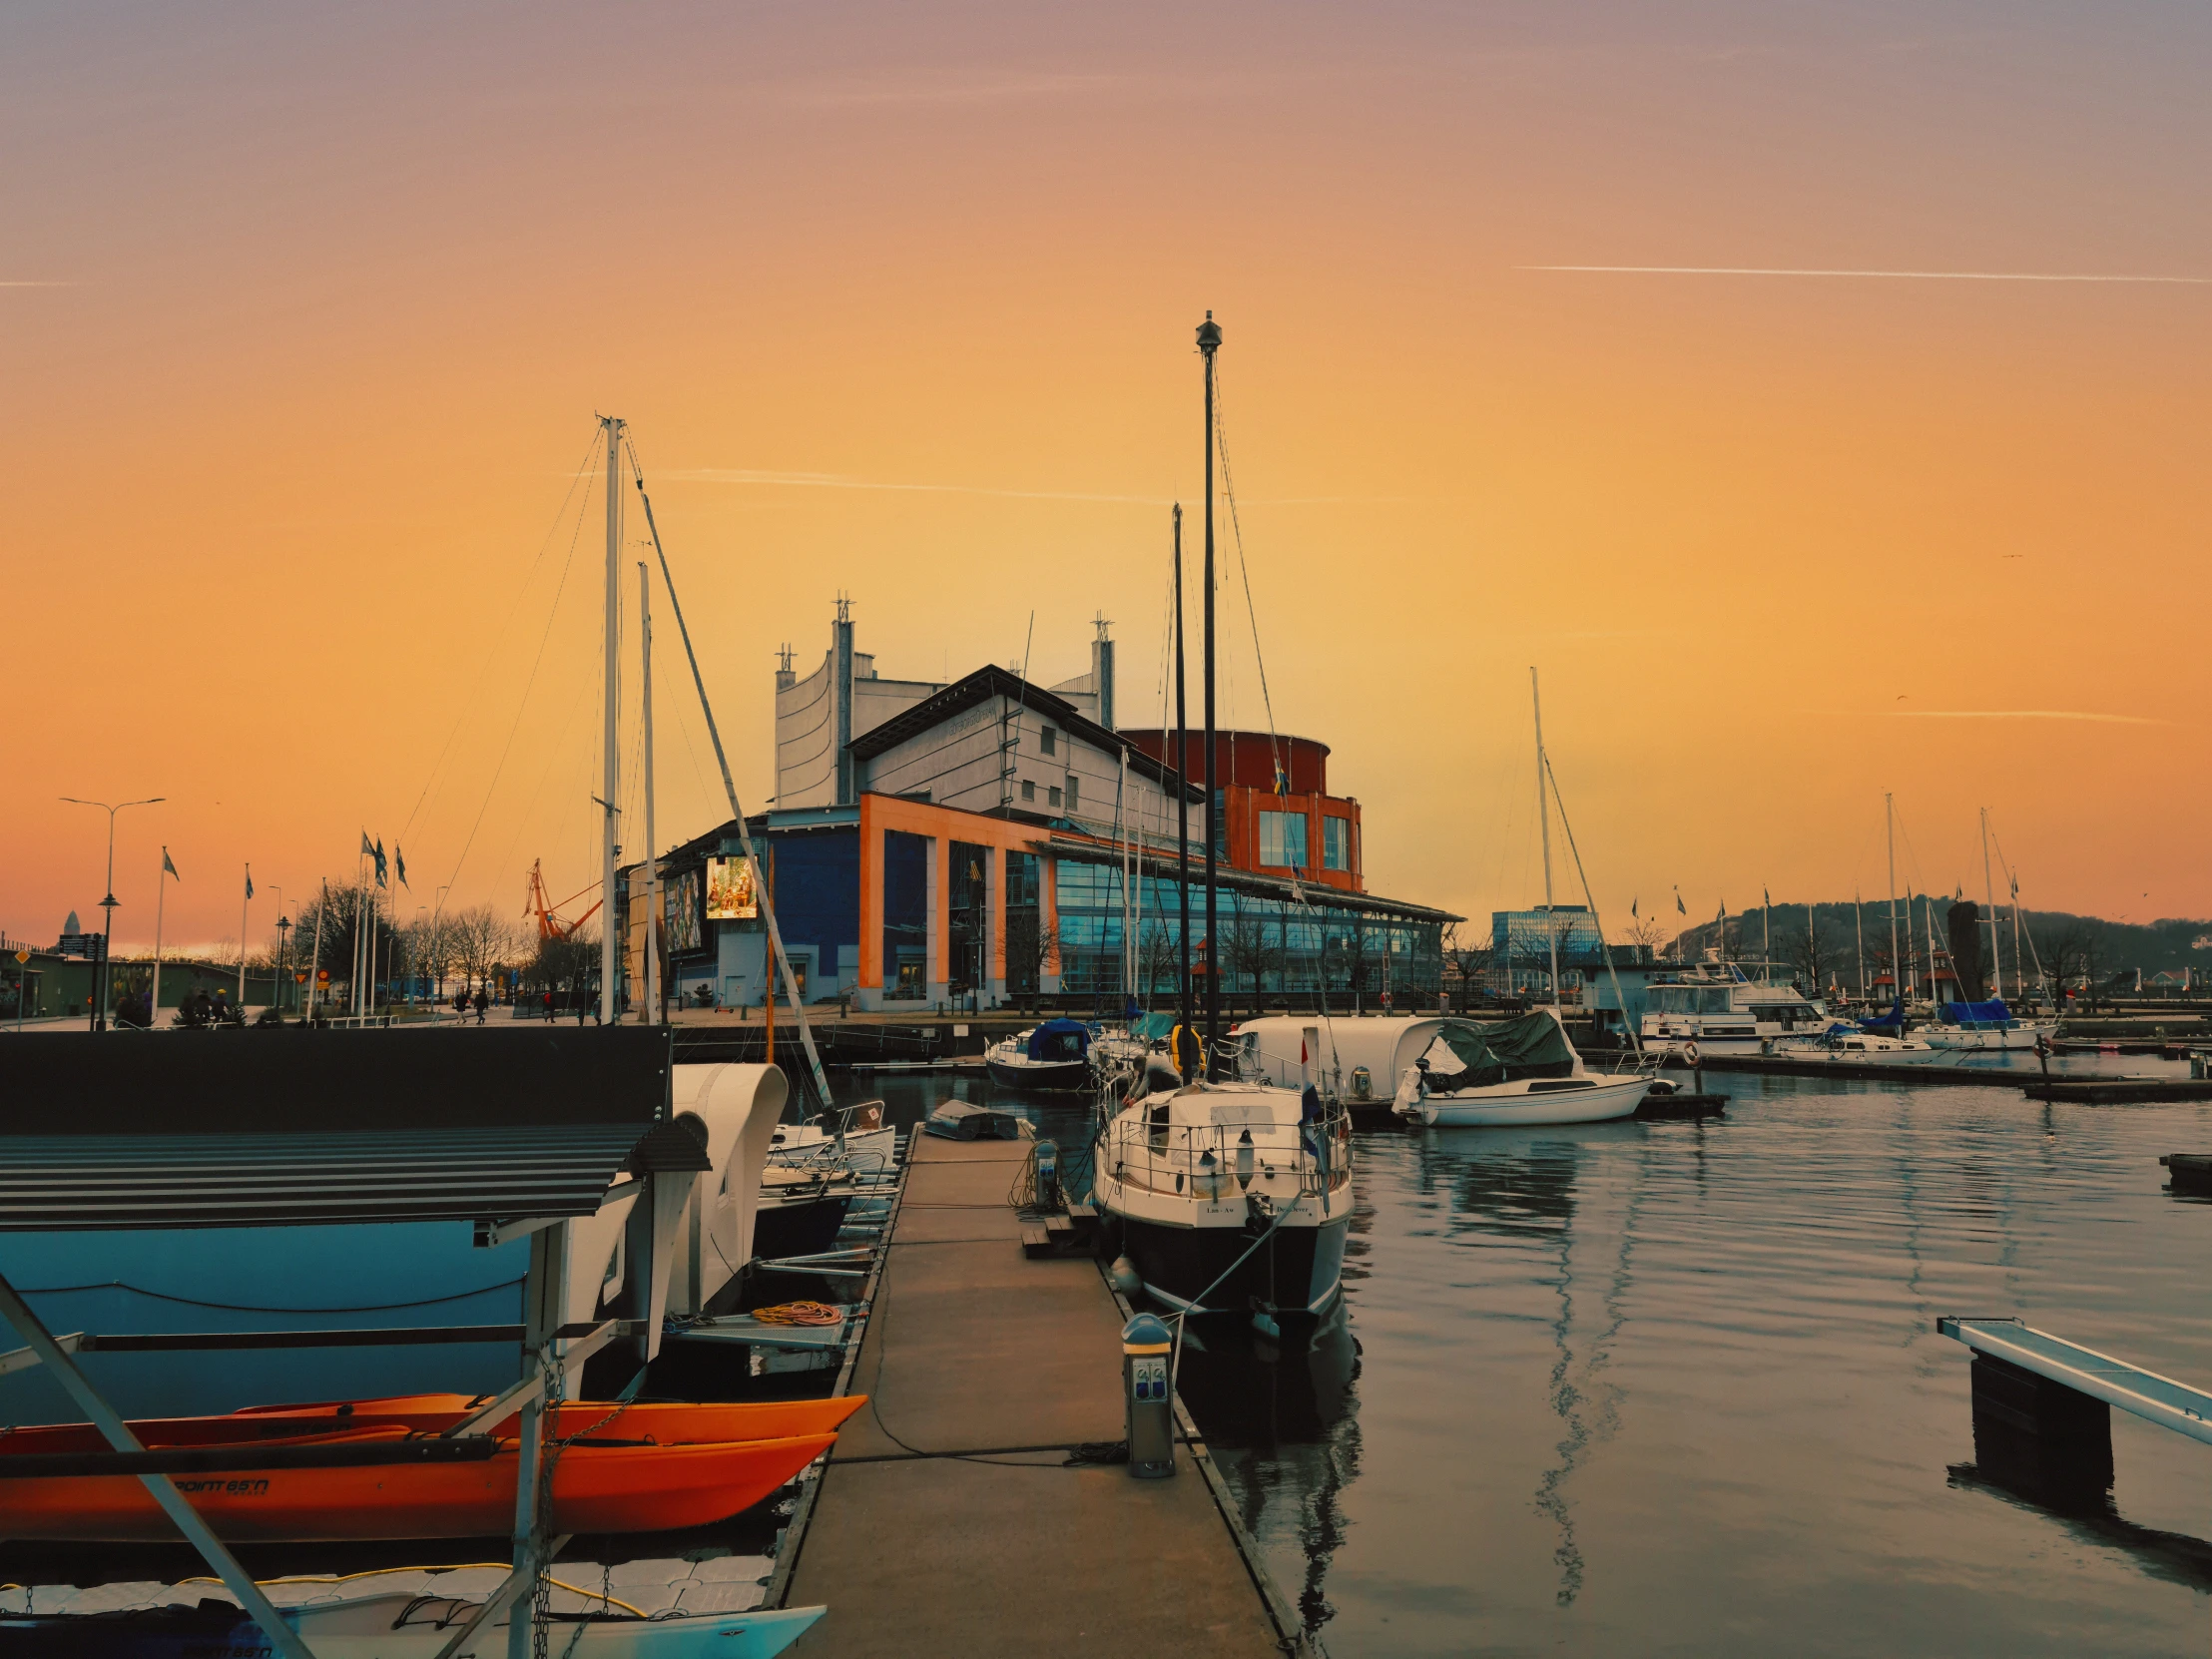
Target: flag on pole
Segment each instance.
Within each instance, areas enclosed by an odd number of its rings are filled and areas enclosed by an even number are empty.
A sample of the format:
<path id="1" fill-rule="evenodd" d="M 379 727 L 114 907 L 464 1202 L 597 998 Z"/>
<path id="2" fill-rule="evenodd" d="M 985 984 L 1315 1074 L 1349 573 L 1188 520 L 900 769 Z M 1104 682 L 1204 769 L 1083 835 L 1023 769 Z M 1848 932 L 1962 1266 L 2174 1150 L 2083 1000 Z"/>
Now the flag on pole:
<path id="1" fill-rule="evenodd" d="M 1640 898 L 1632 898 L 1632 903 L 1631 912 L 1633 918 L 1639 915 L 1638 906 L 1640 902 Z"/>
<path id="2" fill-rule="evenodd" d="M 251 867 L 249 862 L 246 873 L 245 897 L 250 900 L 255 894 L 255 890 L 251 875 Z"/>
<path id="3" fill-rule="evenodd" d="M 165 845 L 163 849 L 163 871 L 168 875 L 181 880 L 181 876 L 177 870 Z"/>
<path id="4" fill-rule="evenodd" d="M 1675 891 L 1678 913 L 1687 915 L 1686 904 L 1679 892 L 1679 888 L 1677 886 Z"/>
<path id="5" fill-rule="evenodd" d="M 386 856 L 378 837 L 371 851 L 374 862 L 376 885 L 381 888 L 389 886 L 386 878 L 387 868 Z"/>
<path id="6" fill-rule="evenodd" d="M 402 849 L 395 842 L 394 851 L 397 879 L 402 886 L 408 886 Z"/>
<path id="7" fill-rule="evenodd" d="M 371 856 L 374 850 L 364 830 L 361 833 L 359 855 L 364 857 Z"/>
<path id="8" fill-rule="evenodd" d="M 1763 887 L 1762 891 L 1764 908 L 1771 908 L 1771 891 Z"/>

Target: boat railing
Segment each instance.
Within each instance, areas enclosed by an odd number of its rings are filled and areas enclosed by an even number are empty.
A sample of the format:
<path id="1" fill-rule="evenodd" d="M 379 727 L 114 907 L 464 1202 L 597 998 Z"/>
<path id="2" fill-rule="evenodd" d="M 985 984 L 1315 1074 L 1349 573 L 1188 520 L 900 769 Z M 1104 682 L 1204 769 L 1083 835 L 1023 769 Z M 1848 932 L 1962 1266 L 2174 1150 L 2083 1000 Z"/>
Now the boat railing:
<path id="1" fill-rule="evenodd" d="M 1340 1106 L 1296 1125 L 1192 1124 L 1140 1121 L 1124 1116 L 1109 1120 L 1100 1139 L 1101 1154 L 1115 1178 L 1154 1189 L 1222 1199 L 1240 1191 L 1270 1163 L 1280 1175 L 1287 1157 L 1302 1196 L 1318 1197 L 1341 1189 L 1351 1181 L 1350 1117 Z M 1243 1135 L 1256 1128 L 1270 1138 L 1244 1143 Z"/>

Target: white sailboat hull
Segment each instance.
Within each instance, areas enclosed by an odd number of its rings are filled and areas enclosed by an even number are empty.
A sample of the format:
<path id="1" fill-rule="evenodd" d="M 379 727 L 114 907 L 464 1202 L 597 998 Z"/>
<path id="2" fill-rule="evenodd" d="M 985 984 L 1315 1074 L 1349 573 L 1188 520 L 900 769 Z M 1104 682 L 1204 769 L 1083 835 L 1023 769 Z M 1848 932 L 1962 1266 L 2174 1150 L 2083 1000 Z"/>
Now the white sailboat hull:
<path id="1" fill-rule="evenodd" d="M 1448 1094 L 1430 1094 L 1411 1103 L 1406 1115 L 1428 1127 L 1549 1126 L 1609 1121 L 1632 1116 L 1651 1087 L 1650 1077 L 1597 1080 L 1585 1086 L 1566 1088 L 1522 1081 Z"/>

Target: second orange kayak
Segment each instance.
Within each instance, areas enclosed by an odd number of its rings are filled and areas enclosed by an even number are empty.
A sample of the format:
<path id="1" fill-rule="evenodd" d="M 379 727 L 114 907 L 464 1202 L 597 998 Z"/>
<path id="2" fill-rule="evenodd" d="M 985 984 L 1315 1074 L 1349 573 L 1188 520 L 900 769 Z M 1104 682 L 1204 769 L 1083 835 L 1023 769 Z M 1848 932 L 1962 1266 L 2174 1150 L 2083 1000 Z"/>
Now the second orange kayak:
<path id="1" fill-rule="evenodd" d="M 518 1461 L 511 1439 L 489 1461 L 297 1470 L 213 1471 L 173 1477 L 178 1488 L 223 1538 L 237 1540 L 337 1541 L 474 1537 L 504 1534 L 513 1524 Z M 553 1531 L 593 1533 L 661 1530 L 706 1524 L 740 1512 L 774 1492 L 834 1443 L 833 1431 L 727 1443 L 647 1444 L 572 1443 L 553 1462 L 550 1518 Z M 12 1478 L 0 1487 L 0 1537 L 90 1541 L 175 1541 L 176 1532 L 140 1479 L 130 1475 Z M 385 1423 L 283 1437 L 312 1442 L 407 1437 L 406 1427 Z M 37 1429 L 0 1436 L 0 1456 L 21 1436 Z M 36 1449 L 60 1449 L 50 1439 Z"/>
<path id="2" fill-rule="evenodd" d="M 731 1403 L 636 1403 L 573 1401 L 564 1403 L 546 1430 L 552 1438 L 582 1435 L 593 1441 L 624 1441 L 656 1444 L 721 1443 L 832 1433 L 867 1400 L 865 1395 L 834 1398 Z M 441 1434 L 464 1419 L 485 1397 L 444 1393 L 250 1407 L 219 1415 L 134 1420 L 129 1427 L 149 1448 L 269 1443 L 368 1428 L 392 1428 L 415 1434 Z M 0 1429 L 0 1455 L 99 1450 L 107 1443 L 92 1424 L 72 1423 Z M 518 1432 L 518 1414 L 512 1412 L 478 1430 L 510 1438 Z"/>

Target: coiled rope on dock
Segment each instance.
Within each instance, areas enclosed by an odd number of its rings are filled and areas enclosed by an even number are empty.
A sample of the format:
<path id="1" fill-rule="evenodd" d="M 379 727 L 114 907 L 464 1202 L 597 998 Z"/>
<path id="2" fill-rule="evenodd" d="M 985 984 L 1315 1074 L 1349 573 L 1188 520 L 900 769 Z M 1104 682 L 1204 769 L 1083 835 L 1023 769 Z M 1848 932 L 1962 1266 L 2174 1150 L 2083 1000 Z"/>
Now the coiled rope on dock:
<path id="1" fill-rule="evenodd" d="M 814 1301 L 796 1301 L 754 1310 L 751 1317 L 760 1324 L 793 1327 L 825 1327 L 839 1324 L 843 1316 L 842 1311 L 833 1306 Z"/>

